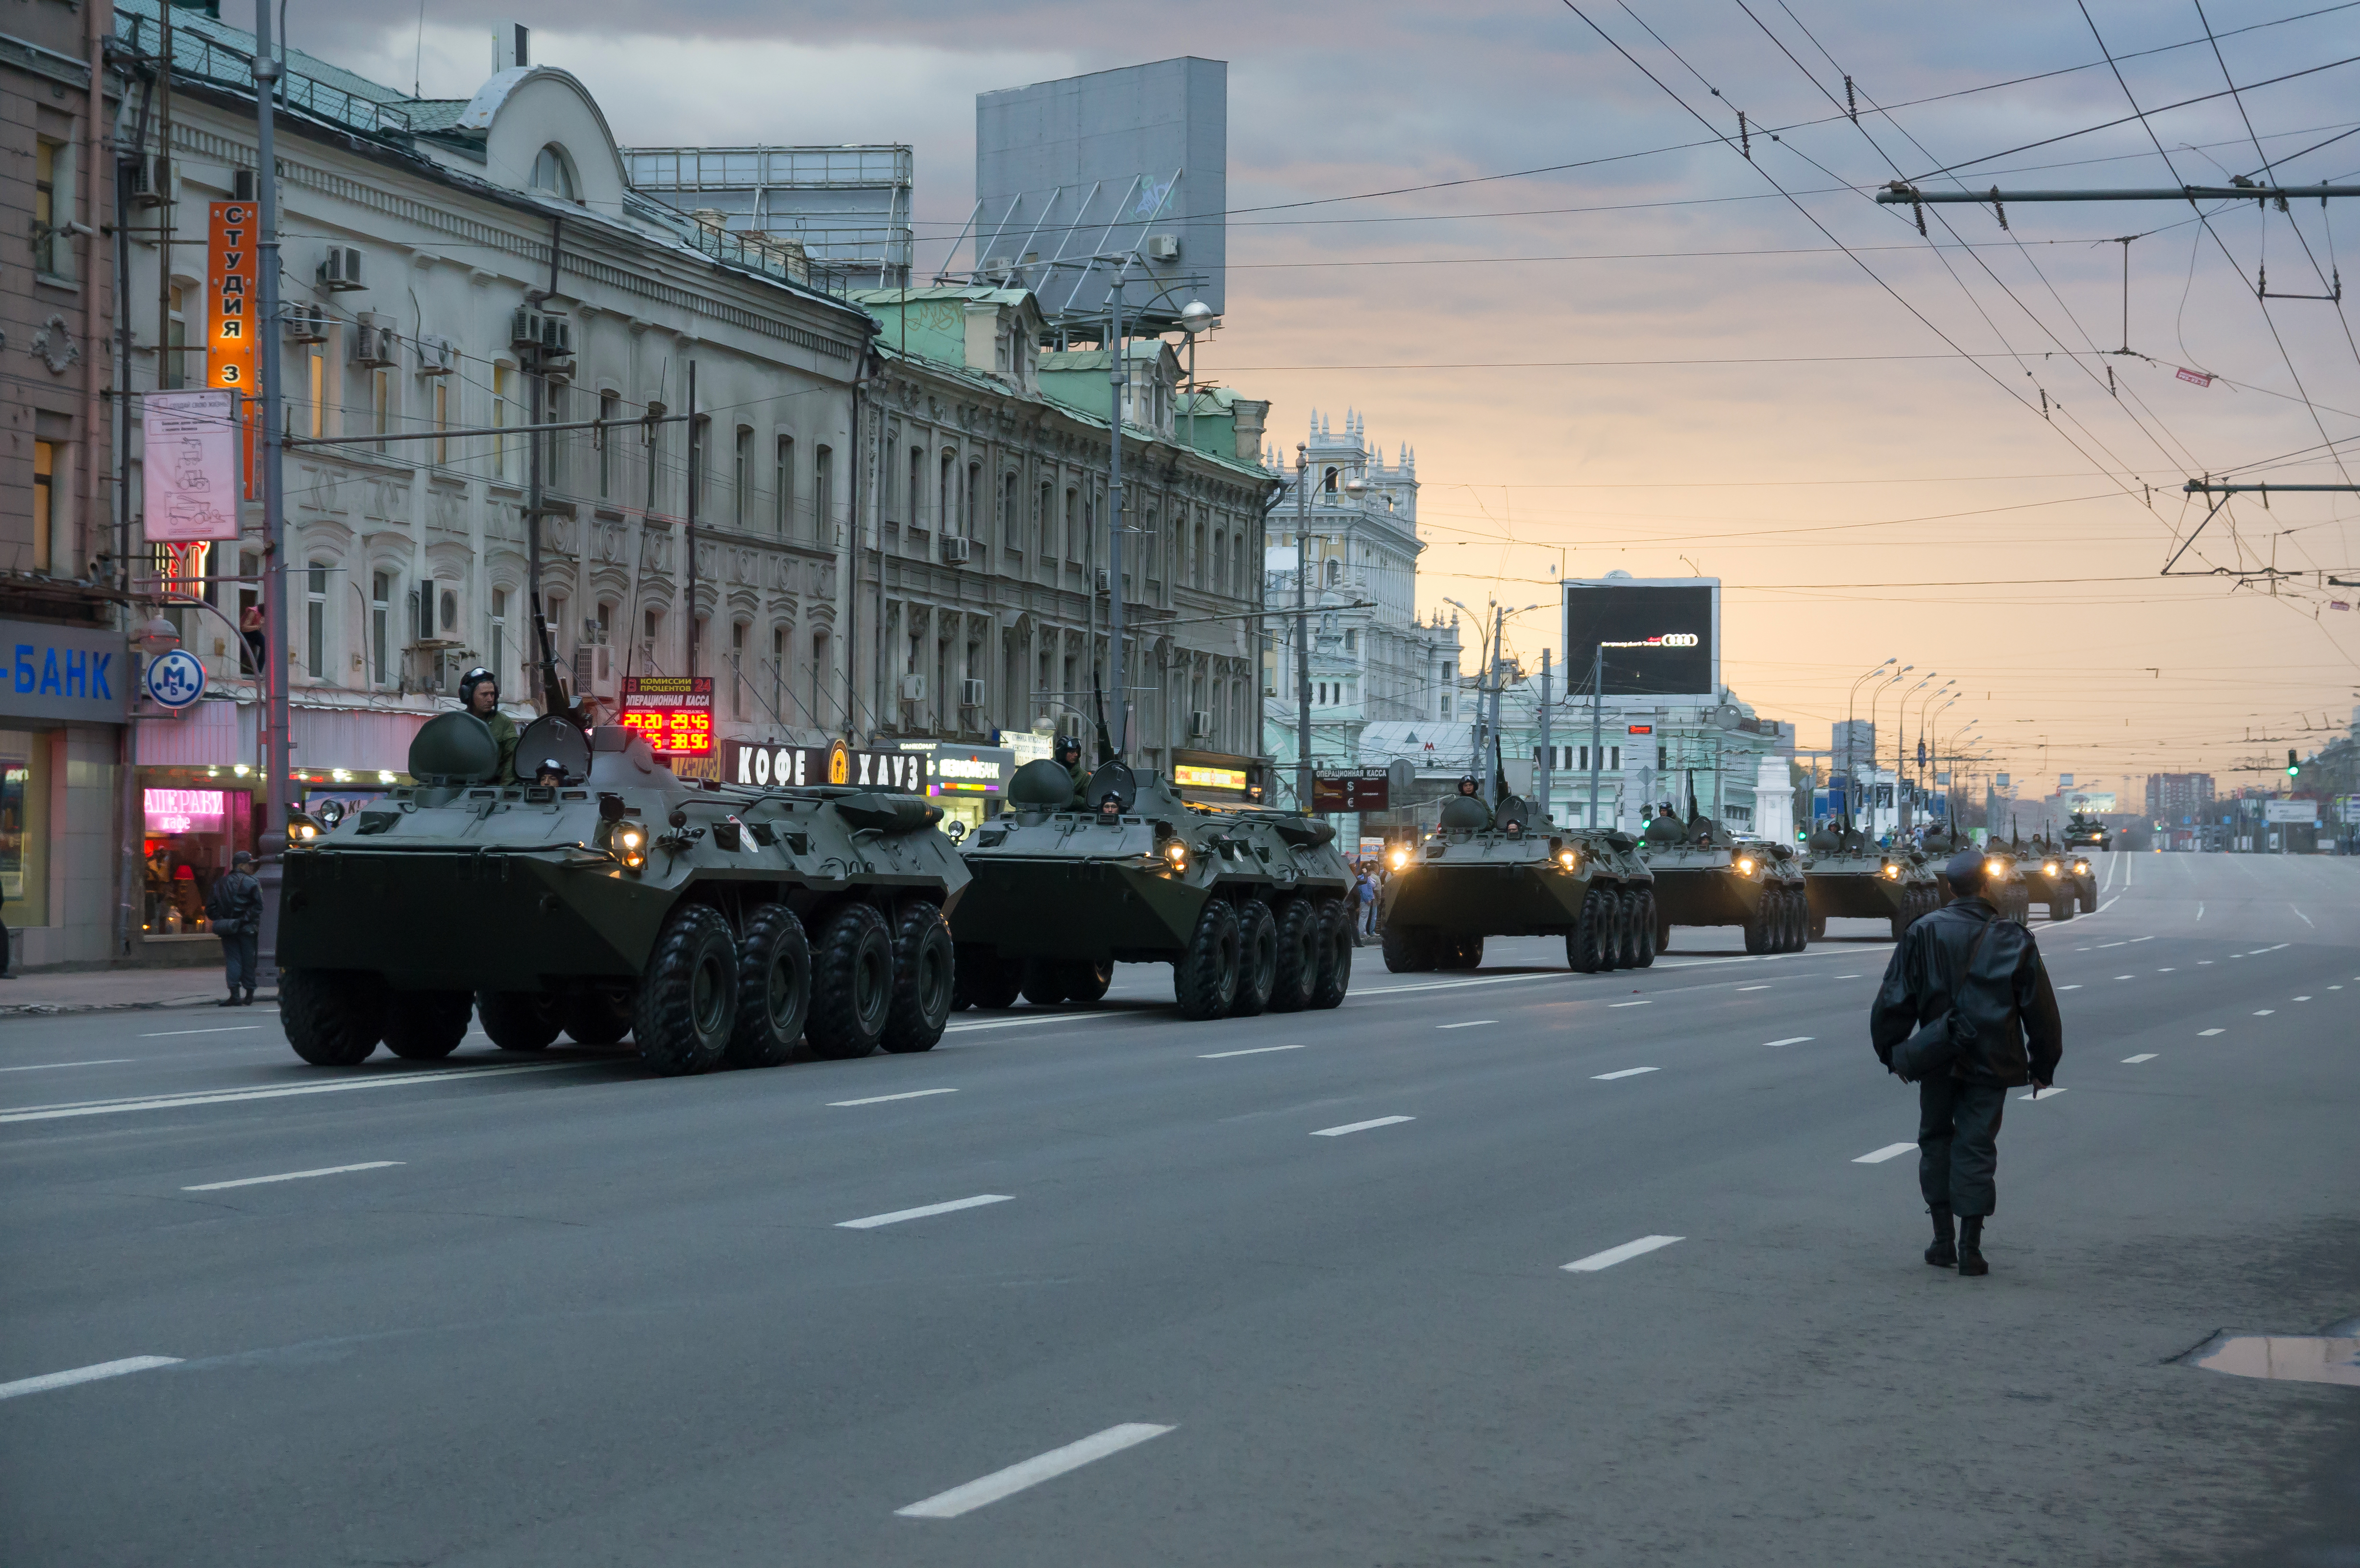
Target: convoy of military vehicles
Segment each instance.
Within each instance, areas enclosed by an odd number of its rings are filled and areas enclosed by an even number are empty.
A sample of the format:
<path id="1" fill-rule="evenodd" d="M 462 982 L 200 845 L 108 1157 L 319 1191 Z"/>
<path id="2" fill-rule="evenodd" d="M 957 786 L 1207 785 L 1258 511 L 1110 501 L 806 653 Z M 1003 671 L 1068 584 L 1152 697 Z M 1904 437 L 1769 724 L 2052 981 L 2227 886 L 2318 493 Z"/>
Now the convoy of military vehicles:
<path id="1" fill-rule="evenodd" d="M 448 1057 L 474 1028 L 508 1052 L 631 1042 L 659 1075 L 781 1064 L 799 1050 L 834 1059 L 932 1049 L 956 1009 L 1098 1003 L 1119 963 L 1169 963 L 1177 1014 L 1195 1021 L 1338 1007 L 1349 989 L 1355 936 L 1352 876 L 1328 821 L 1294 811 L 1211 808 L 1186 800 L 1160 775 L 1104 759 L 1094 771 L 1041 759 L 1015 770 L 1000 813 L 967 833 L 921 796 L 839 784 L 757 786 L 679 779 L 629 727 L 579 728 L 560 713 L 528 726 L 513 754 L 535 781 L 506 782 L 501 748 L 474 713 L 434 717 L 412 742 L 408 783 L 351 811 L 293 815 L 283 863 L 276 950 L 283 1028 L 297 1054 L 318 1066 L 355 1066 L 381 1046 L 412 1061 Z M 1740 926 L 1748 953 L 1799 952 L 1837 917 L 1887 920 L 1895 937 L 1950 893 L 1928 853 L 1881 847 L 1841 824 L 1814 833 L 1805 849 L 1734 836 L 1709 817 L 1660 812 L 1638 839 L 1613 830 L 1559 828 L 1513 794 L 1487 805 L 1469 782 L 1417 841 L 1395 846 L 1379 914 L 1385 966 L 1395 973 L 1478 968 L 1489 937 L 1562 936 L 1569 968 L 1586 973 L 1651 965 L 1677 926 Z M 2003 917 L 2024 920 L 2037 898 L 2057 921 L 2095 907 L 2094 879 L 2069 845 L 1993 844 L 1988 888 Z"/>

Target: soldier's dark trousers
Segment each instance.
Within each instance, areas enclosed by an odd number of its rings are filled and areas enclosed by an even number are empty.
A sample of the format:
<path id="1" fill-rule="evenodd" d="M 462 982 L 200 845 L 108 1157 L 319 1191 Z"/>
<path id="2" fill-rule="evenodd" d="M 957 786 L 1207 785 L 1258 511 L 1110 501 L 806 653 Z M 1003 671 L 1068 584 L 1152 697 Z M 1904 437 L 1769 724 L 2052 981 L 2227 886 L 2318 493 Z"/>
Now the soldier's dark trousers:
<path id="1" fill-rule="evenodd" d="M 1959 1217 L 1989 1216 L 1995 1209 L 1996 1142 L 2008 1088 L 1939 1076 L 1920 1082 L 1920 1189 L 1928 1206 L 1951 1210 Z"/>
<path id="2" fill-rule="evenodd" d="M 258 931 L 248 931 L 222 937 L 227 983 L 230 993 L 235 996 L 243 988 L 250 991 L 256 987 L 258 961 Z"/>

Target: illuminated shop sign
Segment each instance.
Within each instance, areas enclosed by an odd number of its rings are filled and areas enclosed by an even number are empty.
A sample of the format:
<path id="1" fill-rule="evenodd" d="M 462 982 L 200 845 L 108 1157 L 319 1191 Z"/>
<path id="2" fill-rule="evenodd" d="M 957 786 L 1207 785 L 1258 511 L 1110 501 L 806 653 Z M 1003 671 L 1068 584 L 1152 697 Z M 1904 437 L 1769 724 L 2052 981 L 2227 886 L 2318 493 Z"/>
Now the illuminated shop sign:
<path id="1" fill-rule="evenodd" d="M 149 788 L 144 790 L 143 808 L 146 830 L 150 834 L 178 834 L 222 832 L 225 819 L 225 791 L 214 790 Z"/>
<path id="2" fill-rule="evenodd" d="M 1175 766 L 1173 771 L 1175 782 L 1183 787 L 1209 788 L 1243 791 L 1247 787 L 1250 779 L 1246 770 L 1181 764 Z"/>
<path id="3" fill-rule="evenodd" d="M 712 707 L 714 681 L 710 677 L 640 677 L 624 679 L 618 723 L 641 734 L 659 756 L 710 757 L 714 750 Z"/>

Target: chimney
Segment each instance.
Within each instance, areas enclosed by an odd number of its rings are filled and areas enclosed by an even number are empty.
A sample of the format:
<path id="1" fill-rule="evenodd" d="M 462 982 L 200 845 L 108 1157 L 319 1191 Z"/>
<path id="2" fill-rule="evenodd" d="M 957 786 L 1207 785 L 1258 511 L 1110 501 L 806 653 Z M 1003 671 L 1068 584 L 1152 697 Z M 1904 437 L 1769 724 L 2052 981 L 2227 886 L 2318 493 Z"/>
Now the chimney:
<path id="1" fill-rule="evenodd" d="M 1270 401 L 1235 398 L 1230 405 L 1235 431 L 1235 454 L 1239 461 L 1251 464 L 1261 463 Z"/>
<path id="2" fill-rule="evenodd" d="M 530 27 L 511 21 L 495 24 L 493 38 L 493 70 L 495 73 L 508 70 L 529 67 L 530 63 L 529 46 Z"/>

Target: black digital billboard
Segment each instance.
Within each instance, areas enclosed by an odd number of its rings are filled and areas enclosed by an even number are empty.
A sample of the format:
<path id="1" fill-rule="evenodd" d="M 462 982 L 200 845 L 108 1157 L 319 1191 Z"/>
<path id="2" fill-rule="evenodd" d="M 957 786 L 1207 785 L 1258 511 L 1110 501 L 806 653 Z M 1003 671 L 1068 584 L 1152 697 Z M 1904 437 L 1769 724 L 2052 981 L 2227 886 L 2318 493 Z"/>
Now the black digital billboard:
<path id="1" fill-rule="evenodd" d="M 1568 580 L 1564 583 L 1565 690 L 1568 695 L 1589 693 L 1593 658 L 1602 643 L 1603 691 L 1609 696 L 1710 696 L 1718 693 L 1719 579 L 1705 578 L 1653 580 L 1612 577 L 1599 580 Z"/>

